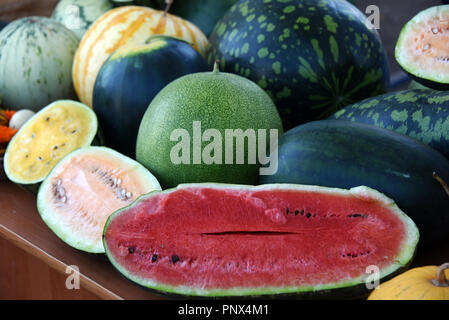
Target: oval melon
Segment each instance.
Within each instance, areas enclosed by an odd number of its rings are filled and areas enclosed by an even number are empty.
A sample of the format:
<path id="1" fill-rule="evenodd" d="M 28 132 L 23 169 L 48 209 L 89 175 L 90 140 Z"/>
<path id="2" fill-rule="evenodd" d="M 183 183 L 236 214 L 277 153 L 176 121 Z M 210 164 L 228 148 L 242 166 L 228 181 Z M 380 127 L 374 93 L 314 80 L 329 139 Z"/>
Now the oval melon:
<path id="1" fill-rule="evenodd" d="M 15 183 L 30 186 L 42 182 L 56 164 L 64 157 L 71 152 L 78 148 L 90 145 L 94 140 L 98 131 L 98 121 L 94 112 L 88 107 L 78 102 L 70 100 L 60 100 L 52 103 L 37 113 L 24 124 L 9 143 L 5 154 L 4 163 L 5 171 L 8 178 Z"/>
<path id="2" fill-rule="evenodd" d="M 109 260 L 125 277 L 145 287 L 164 293 L 173 293 L 188 296 L 277 296 L 283 294 L 294 294 L 298 297 L 325 298 L 357 298 L 368 295 L 372 266 L 377 267 L 379 279 L 384 279 L 404 270 L 412 260 L 419 237 L 419 232 L 415 224 L 388 198 L 376 191 L 365 187 L 359 187 L 348 190 L 299 185 L 267 185 L 255 186 L 212 184 L 188 184 L 169 190 L 144 195 L 131 205 L 113 213 L 107 221 L 104 231 L 104 244 Z"/>
<path id="3" fill-rule="evenodd" d="M 131 6 L 125 6 L 110 10 L 99 18 L 89 29 L 82 39 L 74 59 L 73 72 L 73 82 L 80 101 L 92 107 L 93 92 L 96 78 L 100 69 L 109 56 L 117 49 L 126 45 L 143 44 L 151 35 L 160 34 L 177 37 L 190 42 L 204 57 L 208 41 L 204 34 L 194 25 L 189 22 L 175 16 L 156 10 L 147 7 Z"/>
<path id="4" fill-rule="evenodd" d="M 111 149 L 103 147 L 85 147 L 72 152 L 57 164 L 39 188 L 37 199 L 37 206 L 42 219 L 56 235 L 69 245 L 80 250 L 93 253 L 103 253 L 102 235 L 104 224 L 111 213 L 123 207 L 128 205 L 141 195 L 156 190 L 160 190 L 159 184 L 152 174 L 136 162 Z"/>

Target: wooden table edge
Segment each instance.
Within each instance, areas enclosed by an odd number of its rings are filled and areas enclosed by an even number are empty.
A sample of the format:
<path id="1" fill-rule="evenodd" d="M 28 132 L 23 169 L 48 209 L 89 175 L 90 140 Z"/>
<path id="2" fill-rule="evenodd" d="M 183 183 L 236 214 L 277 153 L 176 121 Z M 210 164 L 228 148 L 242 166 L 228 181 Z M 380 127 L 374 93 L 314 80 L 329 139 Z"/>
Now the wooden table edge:
<path id="1" fill-rule="evenodd" d="M 0 225 L 0 236 L 9 242 L 14 245 L 47 264 L 49 267 L 62 274 L 66 274 L 66 272 L 68 265 L 55 257 L 49 254 L 20 235 L 1 224 Z M 97 283 L 80 272 L 79 274 L 80 278 L 80 284 L 90 292 L 101 299 L 106 300 L 124 300 L 123 298 Z"/>

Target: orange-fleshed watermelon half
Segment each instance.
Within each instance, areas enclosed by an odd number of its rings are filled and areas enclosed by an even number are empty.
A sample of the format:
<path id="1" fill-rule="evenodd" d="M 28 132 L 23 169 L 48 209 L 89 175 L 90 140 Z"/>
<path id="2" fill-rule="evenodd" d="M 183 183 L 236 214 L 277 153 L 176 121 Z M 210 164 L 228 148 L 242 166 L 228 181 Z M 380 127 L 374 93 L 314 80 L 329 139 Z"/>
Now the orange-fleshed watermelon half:
<path id="1" fill-rule="evenodd" d="M 381 281 L 407 268 L 413 257 L 419 237 L 418 229 L 410 218 L 397 207 L 393 201 L 376 191 L 366 187 L 359 187 L 347 190 L 298 185 L 269 185 L 253 186 L 214 184 L 185 184 L 173 189 L 148 194 L 141 197 L 131 205 L 112 214 L 106 223 L 103 235 L 103 241 L 107 256 L 112 263 L 124 276 L 140 285 L 165 294 L 218 297 L 223 296 L 281 296 L 292 294 L 302 297 L 324 298 L 334 296 L 349 298 L 361 297 L 368 294 L 376 277 Z"/>

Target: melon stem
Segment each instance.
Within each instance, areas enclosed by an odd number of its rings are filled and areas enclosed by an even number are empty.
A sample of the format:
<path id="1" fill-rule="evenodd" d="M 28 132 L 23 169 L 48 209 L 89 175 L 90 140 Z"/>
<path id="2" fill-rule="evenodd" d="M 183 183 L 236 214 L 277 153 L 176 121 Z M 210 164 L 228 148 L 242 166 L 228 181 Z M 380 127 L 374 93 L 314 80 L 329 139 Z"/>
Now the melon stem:
<path id="1" fill-rule="evenodd" d="M 216 60 L 214 64 L 214 66 L 213 73 L 217 75 L 219 74 L 220 70 L 219 71 L 219 66 L 220 60 Z"/>
<path id="2" fill-rule="evenodd" d="M 440 287 L 449 287 L 449 282 L 445 275 L 445 270 L 449 269 L 449 263 L 443 263 L 438 269 L 437 275 L 437 279 L 433 279 L 432 282 L 433 285 Z"/>
<path id="3" fill-rule="evenodd" d="M 166 5 L 163 16 L 165 17 L 169 11 L 171 6 L 172 5 L 174 0 L 165 0 Z"/>
<path id="4" fill-rule="evenodd" d="M 438 173 L 433 172 L 433 176 L 442 186 L 446 192 L 449 197 L 449 187 L 445 181 L 440 177 L 436 174 Z"/>

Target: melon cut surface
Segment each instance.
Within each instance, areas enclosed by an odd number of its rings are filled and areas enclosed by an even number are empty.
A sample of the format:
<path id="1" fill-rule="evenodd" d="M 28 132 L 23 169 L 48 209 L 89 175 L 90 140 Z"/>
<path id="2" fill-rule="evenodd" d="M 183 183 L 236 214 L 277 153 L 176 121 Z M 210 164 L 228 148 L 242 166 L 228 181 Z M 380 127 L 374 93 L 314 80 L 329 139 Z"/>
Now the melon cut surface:
<path id="1" fill-rule="evenodd" d="M 37 204 L 40 215 L 47 225 L 66 243 L 80 250 L 95 253 L 104 253 L 102 234 L 105 223 L 109 215 L 115 211 L 128 205 L 140 195 L 156 190 L 160 190 L 160 185 L 151 173 L 135 161 L 111 149 L 103 147 L 86 147 L 74 151 L 58 163 L 40 187 L 37 199 Z"/>
<path id="2" fill-rule="evenodd" d="M 201 184 L 186 184 L 176 188 L 143 196 L 130 206 L 117 211 L 110 216 L 104 230 L 104 244 L 107 256 L 115 267 L 129 279 L 145 287 L 161 292 L 192 296 L 228 296 L 294 294 L 312 294 L 322 298 L 337 289 L 360 287 L 356 290 L 349 290 L 349 296 L 365 295 L 366 291 L 365 280 L 371 274 L 366 271 L 369 266 L 377 266 L 381 279 L 406 267 L 412 259 L 419 236 L 416 226 L 390 199 L 374 190 L 364 187 L 345 190 L 320 187 L 295 185 L 264 185 L 254 187 L 239 185 Z"/>
<path id="3" fill-rule="evenodd" d="M 422 85 L 437 89 L 445 89 L 449 88 L 449 49 L 447 46 L 449 39 L 449 5 L 442 5 L 429 8 L 422 11 L 407 23 L 402 30 L 396 45 L 395 53 L 396 59 L 403 69 Z"/>
<path id="4" fill-rule="evenodd" d="M 5 171 L 9 179 L 16 183 L 25 185 L 41 183 L 57 163 L 64 157 L 71 152 L 81 147 L 87 146 L 91 144 L 97 134 L 98 128 L 98 121 L 94 112 L 88 107 L 80 103 L 70 100 L 59 100 L 49 105 L 36 114 L 23 125 L 8 145 L 5 156 Z"/>

